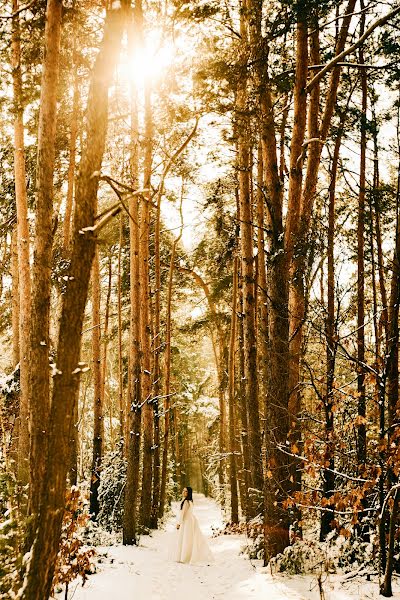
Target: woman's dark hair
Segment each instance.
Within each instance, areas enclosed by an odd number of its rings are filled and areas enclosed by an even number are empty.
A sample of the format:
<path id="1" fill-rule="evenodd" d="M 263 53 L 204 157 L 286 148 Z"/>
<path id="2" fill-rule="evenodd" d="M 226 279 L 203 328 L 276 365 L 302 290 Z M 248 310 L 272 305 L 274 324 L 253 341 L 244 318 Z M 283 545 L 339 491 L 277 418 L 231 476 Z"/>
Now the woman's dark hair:
<path id="1" fill-rule="evenodd" d="M 187 493 L 188 491 L 187 497 L 182 500 L 180 508 L 182 511 L 183 506 L 185 501 L 192 501 L 193 503 L 193 491 L 191 487 L 187 486 L 186 485 Z"/>

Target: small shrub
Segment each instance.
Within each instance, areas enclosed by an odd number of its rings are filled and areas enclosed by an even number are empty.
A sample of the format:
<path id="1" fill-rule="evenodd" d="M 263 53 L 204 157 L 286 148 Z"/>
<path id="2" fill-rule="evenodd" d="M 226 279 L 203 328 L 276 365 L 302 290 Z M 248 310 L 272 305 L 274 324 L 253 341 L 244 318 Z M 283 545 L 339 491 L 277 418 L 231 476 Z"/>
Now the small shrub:
<path id="1" fill-rule="evenodd" d="M 283 553 L 271 559 L 270 563 L 271 569 L 277 572 L 284 572 L 291 575 L 320 573 L 321 570 L 327 572 L 335 569 L 329 558 L 326 545 L 317 541 L 307 540 L 297 541 L 292 545 L 287 547 Z"/>
<path id="2" fill-rule="evenodd" d="M 273 570 L 290 574 L 310 574 L 322 572 L 350 572 L 360 567 L 376 569 L 378 558 L 376 550 L 374 536 L 369 543 L 354 535 L 350 536 L 339 535 L 334 530 L 324 543 L 312 540 L 300 540 L 285 549 L 283 553 L 272 559 L 270 565 Z"/>
<path id="3" fill-rule="evenodd" d="M 116 450 L 106 453 L 102 462 L 101 475 L 99 489 L 99 497 L 100 509 L 97 520 L 100 526 L 109 532 L 121 531 L 123 523 L 124 499 L 124 491 L 126 483 L 126 460 L 123 456 L 122 451 L 122 447 L 118 446 Z"/>
<path id="4" fill-rule="evenodd" d="M 83 535 L 84 530 L 90 518 L 87 501 L 83 497 L 81 492 L 77 487 L 73 487 L 67 492 L 66 499 L 66 506 L 63 521 L 60 547 L 53 582 L 53 588 L 65 584 L 68 591 L 68 584 L 78 577 L 81 577 L 83 586 L 87 579 L 87 575 L 94 571 L 94 567 L 91 559 L 95 554 L 95 549 L 85 546 L 85 541 Z"/>
<path id="5" fill-rule="evenodd" d="M 18 589 L 19 579 L 22 568 L 22 559 L 19 550 L 22 545 L 24 530 L 24 523 L 19 514 L 17 499 L 17 485 L 13 472 L 8 472 L 4 460 L 0 462 L 0 598 L 7 600 L 14 598 L 14 590 Z"/>

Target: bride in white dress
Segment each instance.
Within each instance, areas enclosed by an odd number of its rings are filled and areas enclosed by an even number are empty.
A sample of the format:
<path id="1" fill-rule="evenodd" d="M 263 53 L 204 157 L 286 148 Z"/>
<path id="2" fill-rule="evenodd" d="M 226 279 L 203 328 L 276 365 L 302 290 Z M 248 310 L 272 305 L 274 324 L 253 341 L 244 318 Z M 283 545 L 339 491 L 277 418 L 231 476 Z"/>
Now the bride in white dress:
<path id="1" fill-rule="evenodd" d="M 206 540 L 201 531 L 197 520 L 193 512 L 193 493 L 191 487 L 184 487 L 182 494 L 182 499 L 177 525 L 178 533 L 173 558 L 176 562 L 192 564 L 208 564 L 213 561 L 213 557 Z"/>

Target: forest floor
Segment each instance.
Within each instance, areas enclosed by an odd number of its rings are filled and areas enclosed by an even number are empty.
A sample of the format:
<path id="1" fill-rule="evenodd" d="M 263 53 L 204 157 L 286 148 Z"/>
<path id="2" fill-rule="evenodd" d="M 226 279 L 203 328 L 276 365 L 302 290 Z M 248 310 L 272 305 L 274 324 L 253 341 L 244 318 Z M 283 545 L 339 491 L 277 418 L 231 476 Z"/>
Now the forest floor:
<path id="1" fill-rule="evenodd" d="M 303 576 L 271 575 L 269 569 L 262 567 L 262 561 L 251 561 L 239 553 L 246 541 L 242 535 L 220 535 L 212 538 L 212 532 L 223 527 L 221 510 L 214 501 L 196 494 L 194 498 L 195 512 L 202 530 L 207 537 L 215 559 L 211 566 L 198 567 L 170 562 L 168 553 L 176 534 L 175 515 L 169 519 L 164 530 L 156 531 L 150 536 L 142 536 L 139 547 L 115 546 L 98 549 L 99 561 L 96 574 L 90 576 L 83 588 L 79 582 L 70 585 L 68 598 L 75 600 L 243 600 L 321 600 L 316 576 Z M 363 577 L 347 580 L 344 575 L 323 576 L 323 587 L 325 600 L 378 600 L 378 582 L 366 582 Z M 394 598 L 400 599 L 400 586 L 396 580 Z M 61 593 L 55 596 L 60 600 L 65 596 Z M 177 503 L 172 506 L 176 514 L 178 507 Z"/>

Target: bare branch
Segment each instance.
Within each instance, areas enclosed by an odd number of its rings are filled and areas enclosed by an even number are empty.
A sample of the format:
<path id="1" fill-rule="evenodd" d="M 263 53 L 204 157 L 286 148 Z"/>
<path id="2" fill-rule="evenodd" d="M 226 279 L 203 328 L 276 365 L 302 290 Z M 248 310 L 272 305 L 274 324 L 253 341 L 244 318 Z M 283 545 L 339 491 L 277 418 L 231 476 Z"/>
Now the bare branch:
<path id="1" fill-rule="evenodd" d="M 21 7 L 13 13 L 9 15 L 0 15 L 0 19 L 3 20 L 12 19 L 16 17 L 22 12 L 29 9 L 29 8 L 35 4 L 37 0 L 32 0 L 31 2 L 26 5 Z"/>
<path id="2" fill-rule="evenodd" d="M 375 65 L 363 64 L 348 62 L 340 62 L 335 65 L 338 67 L 350 67 L 360 69 L 373 69 L 377 70 L 382 69 L 388 69 L 394 67 L 398 65 L 398 61 L 394 61 L 384 65 Z M 321 64 L 319 65 L 310 65 L 307 67 L 311 70 L 322 69 L 327 65 Z"/>
<path id="3" fill-rule="evenodd" d="M 374 21 L 361 37 L 352 45 L 348 48 L 344 50 L 327 63 L 324 68 L 315 75 L 306 88 L 306 92 L 309 93 L 318 82 L 323 78 L 326 73 L 336 66 L 348 55 L 356 50 L 373 32 L 376 28 L 383 25 L 398 14 L 400 13 L 400 5 L 387 14 Z"/>

